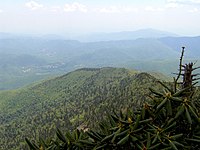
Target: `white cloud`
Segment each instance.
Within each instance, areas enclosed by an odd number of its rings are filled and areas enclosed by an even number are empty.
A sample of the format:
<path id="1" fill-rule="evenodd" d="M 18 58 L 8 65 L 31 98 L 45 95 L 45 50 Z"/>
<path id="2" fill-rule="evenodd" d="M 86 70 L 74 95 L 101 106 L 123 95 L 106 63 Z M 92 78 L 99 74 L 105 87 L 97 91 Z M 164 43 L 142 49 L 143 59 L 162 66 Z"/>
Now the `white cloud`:
<path id="1" fill-rule="evenodd" d="M 126 13 L 131 12 L 135 12 L 135 13 L 139 11 L 139 9 L 138 8 L 134 8 L 126 6 L 120 6 L 122 7 L 116 6 L 111 6 L 109 7 L 99 8 L 95 9 L 96 12 L 105 13 L 124 13 L 128 12 Z"/>
<path id="2" fill-rule="evenodd" d="M 184 0 L 167 0 L 168 3 L 176 3 L 186 1 Z"/>
<path id="3" fill-rule="evenodd" d="M 50 9 L 50 11 L 54 12 L 58 12 L 62 9 L 61 8 L 60 6 L 52 6 Z"/>
<path id="4" fill-rule="evenodd" d="M 155 8 L 151 6 L 148 6 L 144 9 L 147 11 L 156 12 L 160 12 L 165 10 L 162 8 Z"/>
<path id="5" fill-rule="evenodd" d="M 200 5 L 200 0 L 167 0 L 166 3 L 166 8 L 179 8 L 185 6 L 192 6 L 199 7 Z M 199 12 L 198 8 L 194 8 L 189 10 L 187 11 L 189 12 L 193 12 L 191 13 Z"/>
<path id="6" fill-rule="evenodd" d="M 169 8 L 175 8 L 182 7 L 183 3 L 184 5 L 184 0 L 167 0 L 166 6 L 164 7 Z"/>
<path id="7" fill-rule="evenodd" d="M 104 13 L 119 13 L 122 11 L 116 6 L 111 6 L 107 8 L 101 8 L 100 7 L 99 12 Z"/>
<path id="8" fill-rule="evenodd" d="M 4 10 L 0 9 L 0 13 L 4 12 L 2 11 Z"/>
<path id="9" fill-rule="evenodd" d="M 200 0 L 191 0 L 191 2 L 196 4 L 200 4 Z"/>
<path id="10" fill-rule="evenodd" d="M 87 12 L 88 10 L 86 6 L 82 4 L 75 2 L 71 4 L 65 4 L 64 9 L 65 12 L 73 12 L 78 11 L 83 12 Z"/>
<path id="11" fill-rule="evenodd" d="M 139 9 L 138 8 L 134 8 L 126 6 L 122 6 L 124 7 L 121 7 L 121 11 L 124 12 L 139 12 Z"/>
<path id="12" fill-rule="evenodd" d="M 32 10 L 36 10 L 43 7 L 43 5 L 38 3 L 34 1 L 30 1 L 30 2 L 25 3 L 25 6 L 31 9 Z"/>
<path id="13" fill-rule="evenodd" d="M 178 8 L 180 5 L 176 3 L 171 2 L 167 4 L 166 3 L 166 8 Z"/>
<path id="14" fill-rule="evenodd" d="M 200 4 L 200 0 L 167 0 L 167 4 L 172 5 L 195 5 Z"/>
<path id="15" fill-rule="evenodd" d="M 188 11 L 191 13 L 199 13 L 200 11 L 198 8 L 194 8 Z"/>

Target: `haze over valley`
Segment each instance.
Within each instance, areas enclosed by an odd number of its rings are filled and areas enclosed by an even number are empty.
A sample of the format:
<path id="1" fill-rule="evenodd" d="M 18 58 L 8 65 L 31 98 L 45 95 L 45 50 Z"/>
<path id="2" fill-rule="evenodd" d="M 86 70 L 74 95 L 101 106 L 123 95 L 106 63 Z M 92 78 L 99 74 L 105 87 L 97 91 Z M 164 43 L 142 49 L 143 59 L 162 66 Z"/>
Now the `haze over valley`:
<path id="1" fill-rule="evenodd" d="M 93 35 L 87 37 L 87 41 L 82 41 L 79 39 L 69 40 L 55 35 L 47 36 L 33 36 L 27 35 L 25 36 L 6 33 L 1 33 L 0 44 L 0 62 L 1 82 L 0 89 L 12 89 L 24 86 L 36 81 L 63 74 L 81 68 L 94 67 L 92 68 L 101 67 L 122 67 L 144 71 L 160 72 L 170 77 L 170 72 L 177 71 L 173 64 L 178 60 L 182 46 L 186 46 L 186 58 L 189 59 L 198 60 L 200 55 L 198 50 L 200 41 L 200 37 L 183 37 L 172 33 L 151 29 L 144 29 L 142 30 L 101 34 L 101 36 L 97 35 Z"/>

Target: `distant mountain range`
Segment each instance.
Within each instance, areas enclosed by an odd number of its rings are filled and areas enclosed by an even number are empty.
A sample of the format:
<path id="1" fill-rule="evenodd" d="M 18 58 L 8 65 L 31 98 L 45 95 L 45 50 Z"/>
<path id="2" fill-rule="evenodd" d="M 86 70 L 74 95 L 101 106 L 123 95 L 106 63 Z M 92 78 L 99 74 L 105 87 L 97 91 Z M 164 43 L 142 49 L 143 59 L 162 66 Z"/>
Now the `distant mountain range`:
<path id="1" fill-rule="evenodd" d="M 92 34 L 76 37 L 77 40 L 84 42 L 90 42 L 107 41 L 124 40 L 134 40 L 140 38 L 153 38 L 170 37 L 177 37 L 178 35 L 173 33 L 152 29 L 148 28 L 150 29 L 142 29 L 134 31 L 124 31 L 120 32 L 106 33 L 100 33 Z"/>
<path id="2" fill-rule="evenodd" d="M 200 36 L 195 36 L 197 37 L 166 37 L 159 39 L 160 41 L 168 46 L 174 50 L 179 51 L 182 46 L 186 47 L 186 53 L 185 53 L 187 57 L 195 58 L 199 58 L 200 56 Z"/>
<path id="3" fill-rule="evenodd" d="M 177 72 L 174 63 L 178 63 L 182 46 L 186 46 L 186 58 L 197 61 L 200 57 L 200 53 L 199 49 L 200 45 L 200 37 L 178 37 L 176 34 L 150 29 L 136 31 L 100 34 L 102 36 L 92 35 L 92 40 L 98 42 L 81 42 L 77 40 L 66 40 L 60 36 L 52 35 L 40 36 L 20 35 L 4 33 L 0 33 L 0 81 L 1 79 L 0 89 L 10 89 L 19 87 L 47 77 L 58 75 L 80 68 L 87 67 L 124 67 L 146 71 L 163 72 L 161 73 Z"/>

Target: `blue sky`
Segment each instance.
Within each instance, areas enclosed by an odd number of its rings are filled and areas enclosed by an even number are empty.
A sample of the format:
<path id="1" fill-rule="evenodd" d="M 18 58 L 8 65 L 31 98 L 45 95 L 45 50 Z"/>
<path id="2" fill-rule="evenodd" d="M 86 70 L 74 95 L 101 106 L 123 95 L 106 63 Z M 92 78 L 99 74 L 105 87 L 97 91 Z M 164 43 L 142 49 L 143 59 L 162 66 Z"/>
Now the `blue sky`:
<path id="1" fill-rule="evenodd" d="M 26 0 L 2 0 L 0 3 L 0 32 L 6 32 L 40 34 L 58 34 L 67 35 L 82 34 L 96 32 L 106 32 L 127 31 L 131 31 L 144 28 L 152 28 L 172 32 L 183 35 L 200 35 L 200 0 L 97 0 Z"/>

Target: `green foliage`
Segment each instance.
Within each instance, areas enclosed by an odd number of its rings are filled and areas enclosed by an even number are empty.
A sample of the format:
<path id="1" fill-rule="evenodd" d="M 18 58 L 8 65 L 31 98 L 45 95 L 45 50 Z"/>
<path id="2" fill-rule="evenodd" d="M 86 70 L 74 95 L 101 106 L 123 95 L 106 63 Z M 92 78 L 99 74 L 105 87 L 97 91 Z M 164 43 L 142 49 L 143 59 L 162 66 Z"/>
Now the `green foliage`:
<path id="1" fill-rule="evenodd" d="M 92 127 L 86 132 L 75 130 L 65 135 L 59 130 L 57 132 L 57 137 L 60 141 L 60 144 L 54 145 L 56 149 L 112 149 L 116 150 L 119 149 L 154 150 L 169 149 L 176 150 L 180 149 L 189 150 L 197 150 L 200 146 L 200 114 L 199 116 L 200 109 L 199 100 L 195 94 L 195 88 L 193 83 L 195 75 L 191 73 L 195 69 L 191 63 L 182 66 L 182 62 L 183 52 L 180 61 L 180 70 L 177 77 L 174 81 L 173 86 L 169 86 L 159 82 L 163 88 L 162 92 L 151 88 L 151 101 L 144 103 L 142 107 L 135 109 L 128 109 L 118 114 L 108 113 L 107 119 L 100 123 L 98 129 Z M 180 76 L 183 76 L 183 83 L 178 83 Z M 84 138 L 80 138 L 79 133 L 80 132 L 82 133 Z M 49 147 L 47 144 L 47 150 Z"/>
<path id="2" fill-rule="evenodd" d="M 66 75 L 37 84 L 17 90 L 5 91 L 0 92 L 0 118 L 1 122 L 0 127 L 0 141 L 1 149 L 27 149 L 24 138 L 27 137 L 31 142 L 38 141 L 45 138 L 45 142 L 50 143 L 49 138 L 54 136 L 56 133 L 56 128 L 58 128 L 62 131 L 68 129 L 71 131 L 77 127 L 82 129 L 89 128 L 94 128 L 99 129 L 98 122 L 106 118 L 106 110 L 110 113 L 114 111 L 118 112 L 120 110 L 126 111 L 127 108 L 133 108 L 138 107 L 142 102 L 147 100 L 146 95 L 149 95 L 148 88 L 153 87 L 160 89 L 159 85 L 154 86 L 157 79 L 148 74 L 121 68 L 113 68 L 89 69 L 84 68 L 70 73 Z"/>

